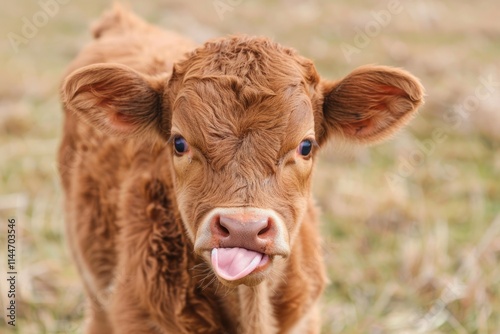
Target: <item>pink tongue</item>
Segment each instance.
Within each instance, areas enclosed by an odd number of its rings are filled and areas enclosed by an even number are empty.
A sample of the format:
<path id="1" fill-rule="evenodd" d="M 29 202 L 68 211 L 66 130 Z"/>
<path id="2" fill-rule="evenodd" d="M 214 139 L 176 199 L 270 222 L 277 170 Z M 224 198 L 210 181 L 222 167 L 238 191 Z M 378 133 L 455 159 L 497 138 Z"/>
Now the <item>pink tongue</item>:
<path id="1" fill-rule="evenodd" d="M 264 254 L 241 248 L 213 248 L 211 255 L 212 264 L 218 275 L 226 280 L 236 280 L 244 277 L 248 275 L 257 268 L 265 256 Z"/>

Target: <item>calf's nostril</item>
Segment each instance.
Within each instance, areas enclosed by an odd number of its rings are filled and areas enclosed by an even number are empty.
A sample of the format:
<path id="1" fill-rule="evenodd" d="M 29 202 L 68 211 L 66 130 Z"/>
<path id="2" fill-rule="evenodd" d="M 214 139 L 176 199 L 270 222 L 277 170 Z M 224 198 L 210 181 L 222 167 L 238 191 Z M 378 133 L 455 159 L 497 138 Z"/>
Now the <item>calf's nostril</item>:
<path id="1" fill-rule="evenodd" d="M 267 226 L 262 229 L 258 232 L 258 236 L 261 236 L 267 233 L 270 229 L 270 225 L 268 222 Z"/>
<path id="2" fill-rule="evenodd" d="M 224 235 L 222 236 L 226 237 L 230 235 L 230 231 L 224 226 L 221 224 L 220 220 L 217 220 L 216 225 L 217 228 L 221 235 Z"/>

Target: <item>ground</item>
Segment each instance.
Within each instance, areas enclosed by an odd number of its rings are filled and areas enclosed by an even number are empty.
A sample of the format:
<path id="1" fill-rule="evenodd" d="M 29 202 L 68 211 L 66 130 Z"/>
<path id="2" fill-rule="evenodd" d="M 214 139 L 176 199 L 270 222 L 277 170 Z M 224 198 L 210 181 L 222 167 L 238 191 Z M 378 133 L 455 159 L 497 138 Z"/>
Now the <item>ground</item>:
<path id="1" fill-rule="evenodd" d="M 334 142 L 322 152 L 314 177 L 314 193 L 322 213 L 323 246 L 330 282 L 322 302 L 323 333 L 500 333 L 500 111 L 500 27 L 497 1 L 488 0 L 469 2 L 448 0 L 326 1 L 205 0 L 201 1 L 155 0 L 146 2 L 131 1 L 132 8 L 149 21 L 185 34 L 201 43 L 208 38 L 236 33 L 268 36 L 314 60 L 321 75 L 331 79 L 339 78 L 358 66 L 373 63 L 403 67 L 421 78 L 427 92 L 426 103 L 410 126 L 390 141 L 370 148 L 341 146 Z M 14 217 L 17 225 L 16 244 L 16 327 L 8 326 L 2 316 L 0 333 L 81 333 L 84 299 L 80 282 L 65 243 L 61 189 L 55 166 L 55 156 L 61 132 L 62 115 L 58 97 L 58 89 L 64 69 L 90 37 L 87 26 L 111 5 L 107 1 L 87 0 L 22 0 L 3 3 L 0 18 L 0 168 L 1 172 L 0 187 L 0 298 L 2 314 L 6 313 L 9 285 L 5 278 L 7 271 L 7 219 Z"/>

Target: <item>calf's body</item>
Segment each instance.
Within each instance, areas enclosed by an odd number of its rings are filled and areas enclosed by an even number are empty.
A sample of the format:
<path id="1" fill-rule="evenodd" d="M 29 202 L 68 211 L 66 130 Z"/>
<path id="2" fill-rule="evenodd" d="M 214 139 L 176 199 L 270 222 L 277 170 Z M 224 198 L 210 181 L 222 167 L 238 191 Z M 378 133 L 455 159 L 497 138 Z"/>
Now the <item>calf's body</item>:
<path id="1" fill-rule="evenodd" d="M 414 77 L 402 70 L 385 67 L 362 67 L 338 82 L 321 80 L 310 61 L 266 39 L 237 36 L 215 40 L 197 48 L 187 39 L 151 26 L 121 8 L 116 8 L 103 16 L 94 29 L 94 41 L 72 62 L 62 89 L 65 116 L 64 133 L 59 153 L 60 172 L 66 196 L 65 207 L 69 244 L 83 281 L 88 301 L 86 332 L 94 333 L 318 333 L 320 329 L 317 303 L 326 282 L 317 220 L 310 192 L 311 172 L 317 149 L 332 137 L 362 143 L 379 142 L 407 122 L 422 102 L 423 89 Z"/>

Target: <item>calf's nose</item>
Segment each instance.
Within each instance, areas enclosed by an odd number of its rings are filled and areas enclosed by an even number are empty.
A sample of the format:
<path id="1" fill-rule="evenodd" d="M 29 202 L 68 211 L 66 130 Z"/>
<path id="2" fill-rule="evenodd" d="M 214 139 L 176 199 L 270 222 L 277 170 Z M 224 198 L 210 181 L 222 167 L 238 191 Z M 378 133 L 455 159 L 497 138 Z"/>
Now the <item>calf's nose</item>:
<path id="1" fill-rule="evenodd" d="M 225 248 L 238 247 L 263 253 L 272 242 L 275 236 L 275 229 L 272 221 L 268 216 L 246 215 L 242 214 L 240 215 L 237 214 L 233 215 L 220 215 L 214 222 L 212 228 L 212 232 L 219 241 L 221 247 Z"/>

